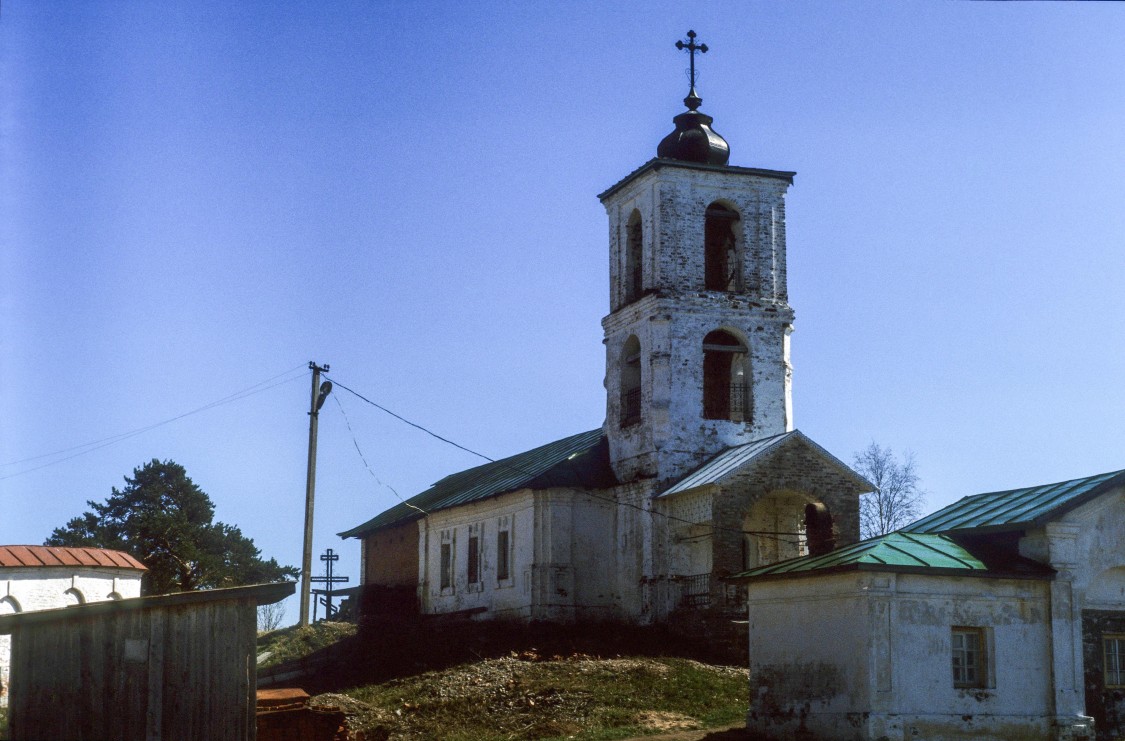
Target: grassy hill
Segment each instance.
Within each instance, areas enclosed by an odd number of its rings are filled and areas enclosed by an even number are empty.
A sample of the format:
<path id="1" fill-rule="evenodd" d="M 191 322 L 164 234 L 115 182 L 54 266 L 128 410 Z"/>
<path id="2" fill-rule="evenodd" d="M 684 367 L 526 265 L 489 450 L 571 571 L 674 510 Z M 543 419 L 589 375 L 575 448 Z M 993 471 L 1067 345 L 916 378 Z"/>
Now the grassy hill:
<path id="1" fill-rule="evenodd" d="M 447 739 L 451 741 L 477 741 L 509 739 L 619 739 L 655 732 L 716 727 L 738 721 L 745 712 L 747 683 L 744 669 L 715 666 L 680 658 L 627 657 L 604 659 L 581 655 L 547 659 L 525 655 L 489 659 L 440 671 L 347 689 L 340 695 L 320 695 L 317 703 L 334 704 L 353 714 L 352 726 L 368 731 L 384 731 L 393 739 Z"/>
<path id="2" fill-rule="evenodd" d="M 314 696 L 314 704 L 339 707 L 349 715 L 349 727 L 367 732 L 367 739 L 448 739 L 452 741 L 477 741 L 523 739 L 620 739 L 668 731 L 722 727 L 744 718 L 748 688 L 746 667 L 705 663 L 694 658 L 698 649 L 658 631 L 630 626 L 535 626 L 490 624 L 410 626 L 348 634 L 351 630 L 338 624 L 277 632 L 264 637 L 259 647 L 287 659 L 316 650 L 333 652 L 332 669 L 289 686 L 302 686 Z"/>

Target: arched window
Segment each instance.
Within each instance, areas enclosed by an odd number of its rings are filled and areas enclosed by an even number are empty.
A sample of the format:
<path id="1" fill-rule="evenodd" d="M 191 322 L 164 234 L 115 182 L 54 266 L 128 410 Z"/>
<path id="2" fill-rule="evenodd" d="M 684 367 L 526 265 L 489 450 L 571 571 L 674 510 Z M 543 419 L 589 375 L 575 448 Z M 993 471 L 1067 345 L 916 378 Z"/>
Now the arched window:
<path id="1" fill-rule="evenodd" d="M 742 566 L 747 569 L 809 554 L 806 532 L 806 500 L 800 493 L 779 491 L 770 493 L 755 501 L 743 518 Z"/>
<path id="2" fill-rule="evenodd" d="M 738 249 L 737 228 L 739 213 L 719 203 L 713 203 L 707 208 L 705 218 L 705 288 L 709 290 L 728 291 L 736 291 L 741 289 L 741 262 Z"/>
<path id="3" fill-rule="evenodd" d="M 630 336 L 623 346 L 620 361 L 620 426 L 624 428 L 640 423 L 642 418 L 641 409 L 641 377 L 640 344 L 636 336 Z"/>
<path id="4" fill-rule="evenodd" d="M 627 227 L 626 241 L 624 282 L 625 286 L 625 302 L 632 302 L 641 296 L 643 289 L 643 233 L 640 212 L 634 209 L 629 219 Z"/>
<path id="5" fill-rule="evenodd" d="M 816 556 L 827 554 L 835 549 L 836 536 L 830 511 L 825 504 L 816 502 L 806 504 L 804 517 L 805 531 L 807 535 L 807 546 L 809 555 Z"/>
<path id="6" fill-rule="evenodd" d="M 703 416 L 707 419 L 719 419 L 740 422 L 752 422 L 751 376 L 747 348 L 737 339 L 727 332 L 716 330 L 705 336 L 703 344 Z"/>

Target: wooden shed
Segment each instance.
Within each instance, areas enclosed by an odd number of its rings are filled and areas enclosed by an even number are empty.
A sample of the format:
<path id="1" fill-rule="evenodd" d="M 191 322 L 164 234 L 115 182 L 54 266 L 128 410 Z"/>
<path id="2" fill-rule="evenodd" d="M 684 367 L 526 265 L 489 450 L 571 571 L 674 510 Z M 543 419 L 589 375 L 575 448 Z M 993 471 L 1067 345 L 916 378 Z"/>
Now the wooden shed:
<path id="1" fill-rule="evenodd" d="M 0 634 L 12 634 L 8 735 L 11 740 L 84 739 L 154 740 L 203 739 L 242 741 L 255 739 L 256 607 L 278 601 L 294 593 L 295 583 L 286 582 L 102 602 L 0 617 Z"/>

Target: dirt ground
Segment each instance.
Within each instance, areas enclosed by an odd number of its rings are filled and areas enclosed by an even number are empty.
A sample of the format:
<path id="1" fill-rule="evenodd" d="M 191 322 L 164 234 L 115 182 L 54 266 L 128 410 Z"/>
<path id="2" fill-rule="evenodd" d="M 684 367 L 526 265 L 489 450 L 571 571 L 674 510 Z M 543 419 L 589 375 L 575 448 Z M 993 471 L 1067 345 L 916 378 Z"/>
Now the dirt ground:
<path id="1" fill-rule="evenodd" d="M 679 731 L 666 734 L 645 736 L 624 740 L 627 741 L 692 741 L 757 741 L 757 737 L 746 730 L 743 722 L 715 729 L 687 731 Z"/>

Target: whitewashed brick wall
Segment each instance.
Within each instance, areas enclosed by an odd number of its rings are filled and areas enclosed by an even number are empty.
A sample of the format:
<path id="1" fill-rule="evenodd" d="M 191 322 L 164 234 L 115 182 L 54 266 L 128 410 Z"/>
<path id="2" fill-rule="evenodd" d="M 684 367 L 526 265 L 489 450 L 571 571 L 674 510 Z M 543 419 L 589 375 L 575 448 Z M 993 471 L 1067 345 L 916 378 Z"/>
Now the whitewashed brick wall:
<path id="1" fill-rule="evenodd" d="M 794 314 L 787 302 L 784 198 L 790 174 L 737 168 L 705 168 L 662 166 L 633 176 L 604 198 L 610 224 L 611 314 L 603 320 L 606 347 L 607 431 L 614 470 L 626 482 L 640 476 L 672 481 L 724 448 L 793 429 L 789 340 Z M 713 330 L 724 330 L 742 341 L 749 350 L 753 413 L 750 422 L 702 419 L 703 338 Z M 704 290 L 704 228 L 706 208 L 718 201 L 740 213 L 736 231 L 744 289 L 738 292 Z M 641 342 L 642 423 L 621 428 L 622 350 L 631 335 Z M 634 210 L 640 213 L 643 232 L 643 298 L 625 304 L 625 270 L 628 222 Z"/>
<path id="2" fill-rule="evenodd" d="M 115 598 L 131 598 L 140 596 L 142 572 L 129 569 L 78 567 L 18 567 L 14 568 L 0 568 L 0 615 L 57 608 L 81 602 L 94 602 Z M 6 706 L 10 659 L 10 635 L 0 635 L 0 706 Z"/>

